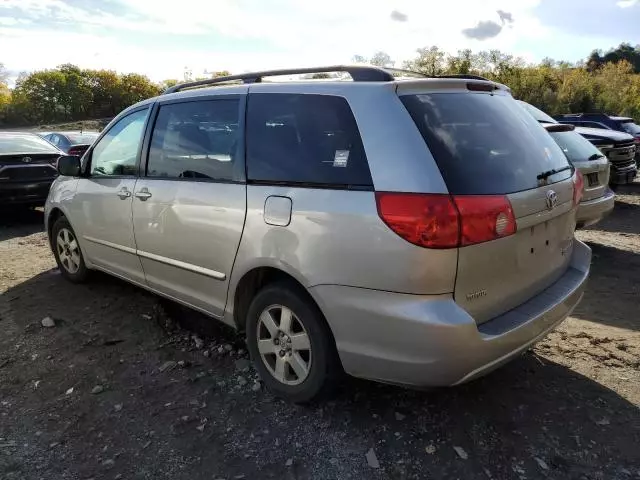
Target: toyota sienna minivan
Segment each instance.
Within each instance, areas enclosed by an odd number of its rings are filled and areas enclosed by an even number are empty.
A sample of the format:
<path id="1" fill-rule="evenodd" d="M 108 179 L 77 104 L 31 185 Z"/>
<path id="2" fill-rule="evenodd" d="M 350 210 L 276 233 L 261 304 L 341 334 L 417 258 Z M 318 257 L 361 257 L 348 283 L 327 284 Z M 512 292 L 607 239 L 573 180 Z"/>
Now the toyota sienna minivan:
<path id="1" fill-rule="evenodd" d="M 582 297 L 590 266 L 591 250 L 573 236 L 584 181 L 546 130 L 514 101 L 507 87 L 478 77 L 398 78 L 396 73 L 374 67 L 339 67 L 259 72 L 177 85 L 162 95 L 133 105 L 118 115 L 82 157 L 63 156 L 58 163 L 60 175 L 50 190 L 45 216 L 50 243 L 63 276 L 73 282 L 84 282 L 92 270 L 103 271 L 204 313 L 245 333 L 250 355 L 264 383 L 275 393 L 296 402 L 308 401 L 329 390 L 343 371 L 356 377 L 416 387 L 457 385 L 481 376 L 523 352 L 566 318 Z M 331 71 L 351 76 L 352 81 L 291 81 L 291 75 Z"/>

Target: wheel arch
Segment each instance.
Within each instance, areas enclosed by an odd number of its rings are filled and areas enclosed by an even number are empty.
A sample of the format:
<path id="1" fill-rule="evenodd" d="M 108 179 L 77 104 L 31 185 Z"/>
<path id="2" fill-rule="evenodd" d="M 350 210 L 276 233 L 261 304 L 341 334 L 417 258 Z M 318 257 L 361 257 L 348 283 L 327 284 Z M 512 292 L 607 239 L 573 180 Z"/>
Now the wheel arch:
<path id="1" fill-rule="evenodd" d="M 245 331 L 246 317 L 250 303 L 257 293 L 267 285 L 278 282 L 288 282 L 295 286 L 296 290 L 310 300 L 322 315 L 332 335 L 329 325 L 319 304 L 309 291 L 303 277 L 293 269 L 286 266 L 280 265 L 266 264 L 268 265 L 256 265 L 246 271 L 233 286 L 228 303 L 231 308 L 230 312 L 233 324 L 238 330 Z"/>

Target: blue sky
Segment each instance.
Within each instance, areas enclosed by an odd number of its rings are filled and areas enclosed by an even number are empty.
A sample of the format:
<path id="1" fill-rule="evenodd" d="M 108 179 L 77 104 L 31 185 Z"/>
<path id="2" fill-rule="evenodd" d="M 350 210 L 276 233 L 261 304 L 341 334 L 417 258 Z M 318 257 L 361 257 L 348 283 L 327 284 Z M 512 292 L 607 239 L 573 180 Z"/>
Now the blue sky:
<path id="1" fill-rule="evenodd" d="M 640 0 L 297 0 L 0 0 L 0 60 L 14 77 L 20 72 L 53 67 L 68 62 L 89 68 L 106 68 L 124 72 L 140 72 L 157 81 L 169 78 L 182 78 L 186 68 L 196 76 L 208 71 L 227 70 L 238 72 L 257 69 L 342 63 L 349 62 L 354 55 L 370 56 L 378 50 L 386 51 L 399 64 L 412 56 L 416 48 L 437 45 L 450 53 L 463 48 L 478 50 L 497 48 L 535 62 L 546 57 L 574 61 L 584 58 L 595 48 L 607 49 L 623 42 L 640 43 Z"/>

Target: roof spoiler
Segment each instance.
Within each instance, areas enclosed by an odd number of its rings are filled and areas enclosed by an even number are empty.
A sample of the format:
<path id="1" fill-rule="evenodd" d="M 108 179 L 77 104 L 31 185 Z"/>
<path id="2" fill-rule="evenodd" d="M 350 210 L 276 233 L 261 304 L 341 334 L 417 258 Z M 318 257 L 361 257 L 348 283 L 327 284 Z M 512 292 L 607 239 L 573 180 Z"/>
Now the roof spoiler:
<path id="1" fill-rule="evenodd" d="M 548 123 L 540 122 L 543 127 L 549 132 L 561 132 L 574 131 L 575 127 L 575 126 L 571 124 L 555 123 Z"/>

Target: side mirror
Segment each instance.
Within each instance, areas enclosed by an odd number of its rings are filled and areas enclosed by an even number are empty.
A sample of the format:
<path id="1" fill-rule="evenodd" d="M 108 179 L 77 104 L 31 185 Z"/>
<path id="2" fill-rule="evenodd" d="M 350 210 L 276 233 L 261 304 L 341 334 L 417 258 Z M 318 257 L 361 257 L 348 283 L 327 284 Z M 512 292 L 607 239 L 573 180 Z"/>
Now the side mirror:
<path id="1" fill-rule="evenodd" d="M 57 162 L 57 169 L 60 175 L 76 177 L 80 175 L 81 170 L 80 157 L 71 155 L 66 155 L 60 157 Z"/>

